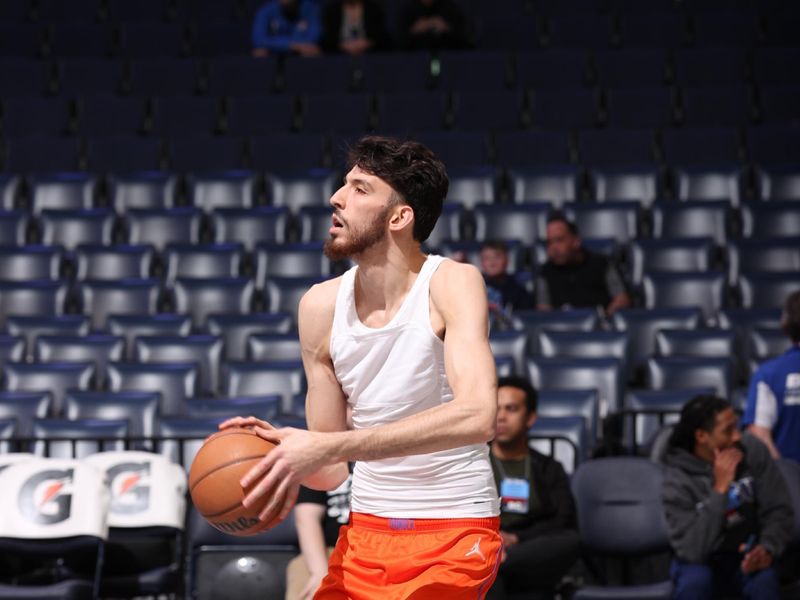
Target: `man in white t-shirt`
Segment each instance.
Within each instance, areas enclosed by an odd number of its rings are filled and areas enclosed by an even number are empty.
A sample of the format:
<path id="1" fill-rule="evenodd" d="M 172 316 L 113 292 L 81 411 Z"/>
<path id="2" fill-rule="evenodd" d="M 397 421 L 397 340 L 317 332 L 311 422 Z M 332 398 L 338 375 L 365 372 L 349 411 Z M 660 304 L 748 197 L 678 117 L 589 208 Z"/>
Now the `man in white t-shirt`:
<path id="1" fill-rule="evenodd" d="M 325 252 L 332 259 L 350 258 L 357 265 L 342 276 L 312 287 L 299 304 L 299 331 L 308 386 L 306 412 L 309 430 L 275 429 L 253 417 L 228 420 L 223 426 L 253 426 L 261 437 L 280 444 L 246 475 L 241 484 L 255 486 L 244 501 L 249 505 L 269 499 L 261 514 L 264 519 L 280 506 L 283 519 L 294 504 L 300 483 L 315 489 L 333 489 L 348 475 L 347 461 L 354 461 L 351 521 L 343 530 L 329 563 L 329 572 L 314 598 L 445 598 L 452 600 L 483 598 L 496 575 L 502 544 L 498 531 L 499 505 L 486 443 L 494 437 L 496 406 L 496 374 L 488 340 L 487 293 L 480 273 L 475 267 L 424 254 L 421 249 L 439 217 L 449 184 L 444 165 L 421 143 L 367 136 L 350 149 L 350 169 L 341 188 L 332 196 L 333 217 Z M 347 430 L 347 406 L 352 409 L 353 430 Z"/>

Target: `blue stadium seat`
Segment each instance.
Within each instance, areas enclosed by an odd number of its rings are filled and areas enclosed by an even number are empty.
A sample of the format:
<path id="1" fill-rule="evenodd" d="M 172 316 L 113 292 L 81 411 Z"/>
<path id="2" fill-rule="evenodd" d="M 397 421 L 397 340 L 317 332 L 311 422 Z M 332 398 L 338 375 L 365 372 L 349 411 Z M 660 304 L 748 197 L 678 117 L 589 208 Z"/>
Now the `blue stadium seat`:
<path id="1" fill-rule="evenodd" d="M 263 243 L 258 245 L 255 254 L 255 271 L 254 278 L 259 289 L 263 289 L 266 280 L 272 277 L 301 276 L 312 277 L 329 276 L 332 272 L 332 265 L 330 260 L 322 254 L 322 242 L 308 242 L 295 244 Z"/>
<path id="2" fill-rule="evenodd" d="M 343 92 L 337 93 L 306 94 L 301 98 L 302 114 L 302 131 L 318 133 L 335 132 L 363 132 L 371 129 L 372 97 L 366 94 L 348 94 Z"/>
<path id="3" fill-rule="evenodd" d="M 139 363 L 113 362 L 109 364 L 107 372 L 109 387 L 113 392 L 128 391 L 155 392 L 160 394 L 160 400 L 158 410 L 160 416 L 171 416 L 183 413 L 185 404 L 188 398 L 195 396 L 197 391 L 197 367 L 192 363 Z"/>
<path id="4" fill-rule="evenodd" d="M 742 232 L 745 237 L 757 239 L 776 238 L 790 238 L 800 236 L 800 213 L 797 202 L 789 201 L 771 201 L 766 203 L 756 204 L 744 204 L 741 209 L 742 227 Z"/>
<path id="5" fill-rule="evenodd" d="M 250 167 L 273 173 L 280 173 L 295 172 L 322 167 L 324 162 L 323 150 L 325 139 L 323 135 L 310 133 L 288 133 L 284 134 L 272 134 L 268 136 L 252 136 L 250 142 Z"/>
<path id="6" fill-rule="evenodd" d="M 52 395 L 49 391 L 45 392 L 0 391 L 0 419 L 13 419 L 16 425 L 15 430 L 16 436 L 22 439 L 31 437 L 33 422 L 35 418 L 44 418 L 51 415 Z"/>
<path id="7" fill-rule="evenodd" d="M 735 207 L 739 206 L 741 195 L 740 188 L 744 175 L 738 167 L 734 168 L 722 167 L 724 168 L 698 168 L 692 169 L 676 168 L 674 172 L 678 199 L 682 201 L 724 201 Z"/>
<path id="8" fill-rule="evenodd" d="M 640 48 L 673 49 L 678 47 L 685 42 L 688 36 L 687 26 L 682 16 L 673 10 L 660 13 L 654 11 L 652 14 L 620 14 L 619 23 L 621 46 L 626 49 Z"/>
<path id="9" fill-rule="evenodd" d="M 128 209 L 123 218 L 126 231 L 126 239 L 128 243 L 137 245 L 146 244 L 152 245 L 158 251 L 163 251 L 169 243 L 198 243 L 200 238 L 200 229 L 203 215 L 199 209 L 186 207 L 161 209 Z"/>
<path id="10" fill-rule="evenodd" d="M 220 128 L 220 118 L 221 110 L 219 98 L 211 97 L 201 97 L 189 95 L 155 97 L 151 104 L 151 133 L 175 138 L 183 136 L 189 138 L 216 133 Z"/>
<path id="11" fill-rule="evenodd" d="M 424 90 L 432 84 L 431 67 L 431 59 L 428 53 L 420 52 L 398 54 L 386 53 L 365 54 L 358 62 L 362 77 L 361 90 L 374 93 L 386 93 Z"/>
<path id="12" fill-rule="evenodd" d="M 58 59 L 58 91 L 64 96 L 101 94 L 108 95 L 118 93 L 122 88 L 124 69 L 123 62 L 109 58 L 95 57 L 69 57 Z"/>
<path id="13" fill-rule="evenodd" d="M 579 142 L 579 153 L 582 164 L 592 167 L 603 167 L 632 168 L 653 167 L 656 163 L 654 152 L 654 138 L 652 130 L 624 129 L 607 129 L 605 130 L 591 130 L 581 132 Z"/>
<path id="14" fill-rule="evenodd" d="M 0 210 L 0 238 L 9 244 L 22 245 L 26 243 L 27 236 L 28 218 L 25 212 L 13 210 Z"/>
<path id="15" fill-rule="evenodd" d="M 8 326 L 9 318 L 14 317 L 49 317 L 63 314 L 67 296 L 67 285 L 62 281 L 36 280 L 30 280 L 23 282 L 6 282 L 0 281 L 0 325 Z M 9 329 L 9 333 L 15 335 L 17 334 Z"/>
<path id="16" fill-rule="evenodd" d="M 575 390 L 543 389 L 538 391 L 537 415 L 541 417 L 570 417 L 579 416 L 584 419 L 586 430 L 586 437 L 589 447 L 593 447 L 600 433 L 599 429 L 600 425 L 598 394 L 595 389 Z"/>
<path id="17" fill-rule="evenodd" d="M 24 282 L 32 279 L 45 280 L 58 280 L 61 276 L 65 258 L 62 247 L 54 246 L 46 246 L 30 245 L 22 247 L 18 246 L 4 245 L 0 247 L 0 280 L 7 281 L 17 281 Z"/>
<path id="18" fill-rule="evenodd" d="M 24 97 L 22 98 L 8 98 L 3 103 L 3 134 L 8 137 L 35 136 L 50 136 L 54 137 L 67 134 L 69 126 L 69 105 L 64 99 L 40 97 Z"/>
<path id="19" fill-rule="evenodd" d="M 207 93 L 214 96 L 238 96 L 260 94 L 268 94 L 274 91 L 277 60 L 254 58 L 247 56 L 219 56 L 211 58 L 208 62 L 207 83 Z"/>
<path id="20" fill-rule="evenodd" d="M 531 120 L 532 126 L 543 129 L 565 130 L 574 129 L 586 129 L 596 126 L 599 120 L 598 107 L 598 98 L 596 92 L 581 88 L 559 88 L 555 89 L 540 89 L 532 92 L 531 107 Z"/>
<path id="21" fill-rule="evenodd" d="M 4 166 L 7 171 L 20 173 L 36 172 L 76 171 L 80 169 L 83 158 L 79 140 L 67 137 L 37 136 L 27 136 L 6 139 L 6 156 Z"/>
<path id="22" fill-rule="evenodd" d="M 713 388 L 715 394 L 724 398 L 730 398 L 733 387 L 734 377 L 734 368 L 733 359 L 729 357 L 720 358 L 680 357 L 653 357 L 647 360 L 647 374 L 646 378 L 648 387 L 655 390 L 697 388 Z"/>
<path id="23" fill-rule="evenodd" d="M 353 61 L 348 54 L 339 55 L 324 55 L 315 60 L 308 60 L 304 57 L 288 56 L 283 65 L 282 91 L 287 93 L 298 94 L 342 93 L 351 91 L 354 86 L 354 78 L 353 74 L 354 66 Z"/>
<path id="24" fill-rule="evenodd" d="M 164 174 L 159 172 L 165 163 L 163 143 L 160 138 L 148 138 L 129 136 L 114 136 L 110 137 L 98 137 L 90 138 L 87 142 L 88 165 L 92 170 L 127 177 L 136 172 L 135 178 L 139 179 L 147 177 L 142 174 L 149 173 L 161 178 Z"/>
<path id="25" fill-rule="evenodd" d="M 650 390 L 638 389 L 630 390 L 626 396 L 625 403 L 625 414 L 624 437 L 626 445 L 631 451 L 641 453 L 649 446 L 653 446 L 654 438 L 663 427 L 672 425 L 678 421 L 680 412 L 683 406 L 695 396 L 703 394 L 713 394 L 715 390 L 710 387 L 695 388 L 672 390 Z"/>
<path id="26" fill-rule="evenodd" d="M 245 166 L 244 151 L 244 139 L 232 136 L 221 137 L 202 135 L 196 135 L 173 137 L 168 141 L 168 162 L 172 170 L 185 173 L 190 172 L 216 171 L 230 169 L 240 169 Z"/>
<path id="27" fill-rule="evenodd" d="M 158 309 L 162 293 L 160 282 L 156 279 L 119 279 L 115 280 L 86 280 L 77 284 L 76 294 L 82 313 L 91 317 L 92 328 L 98 331 L 106 327 L 109 316 L 125 314 L 154 314 Z"/>
<path id="28" fill-rule="evenodd" d="M 247 340 L 247 359 L 254 362 L 277 361 L 294 361 L 301 360 L 301 350 L 299 338 L 297 333 L 262 333 L 250 335 Z"/>
<path id="29" fill-rule="evenodd" d="M 714 325 L 717 311 L 728 304 L 726 285 L 726 273 L 719 271 L 700 272 L 662 273 L 645 273 L 643 280 L 644 304 L 646 308 L 688 308 L 699 307 L 707 324 Z"/>
<path id="30" fill-rule="evenodd" d="M 7 318 L 5 325 L 10 335 L 23 337 L 25 341 L 26 354 L 25 359 L 32 362 L 36 340 L 41 335 L 87 335 L 90 330 L 90 323 L 89 318 L 81 315 L 60 315 L 61 309 L 54 310 L 46 310 L 38 316 L 11 316 Z"/>
<path id="31" fill-rule="evenodd" d="M 144 245 L 89 245 L 83 244 L 76 247 L 73 255 L 74 269 L 74 276 L 77 281 L 92 280 L 145 279 L 151 276 L 155 259 L 155 252 L 152 246 Z"/>
<path id="32" fill-rule="evenodd" d="M 254 283 L 251 279 L 244 277 L 228 277 L 224 278 L 196 279 L 177 278 L 173 287 L 174 305 L 177 312 L 190 314 L 194 327 L 198 328 L 204 326 L 208 317 L 211 313 L 229 313 L 246 314 L 251 312 L 255 294 Z"/>
<path id="33" fill-rule="evenodd" d="M 98 136 L 104 137 L 121 136 L 136 136 L 144 131 L 145 121 L 147 114 L 147 104 L 143 98 L 121 97 L 107 93 L 81 96 L 77 101 L 78 120 L 77 129 L 80 134 L 87 137 Z"/>
<path id="34" fill-rule="evenodd" d="M 211 219 L 214 241 L 218 243 L 241 243 L 248 252 L 253 251 L 259 242 L 269 242 L 282 243 L 285 239 L 289 216 L 287 208 L 259 206 L 254 208 L 216 208 L 211 215 Z M 330 224 L 330 211 L 326 210 L 328 218 Z"/>
<path id="35" fill-rule="evenodd" d="M 34 361 L 43 363 L 60 362 L 88 362 L 93 364 L 97 374 L 103 374 L 109 361 L 119 361 L 124 357 L 125 341 L 121 336 L 102 334 L 90 334 L 83 336 L 66 336 L 44 335 L 38 336 L 34 349 Z"/>
<path id="36" fill-rule="evenodd" d="M 516 167 L 508 170 L 508 175 L 511 200 L 516 203 L 541 202 L 549 202 L 553 208 L 559 208 L 564 204 L 577 200 L 580 187 L 581 170 L 578 166 L 562 165 L 564 166 L 536 167 Z"/>
<path id="37" fill-rule="evenodd" d="M 236 314 L 228 313 L 226 314 L 210 314 L 207 319 L 207 328 L 210 334 L 221 336 L 224 341 L 226 359 L 236 361 L 244 361 L 247 357 L 247 340 L 252 335 L 277 333 L 286 334 L 294 330 L 294 322 L 292 316 L 288 313 L 268 313 Z"/>
<path id="38" fill-rule="evenodd" d="M 755 273 L 742 273 L 739 278 L 739 290 L 743 308 L 781 308 L 790 294 L 800 289 L 800 272 L 792 270 L 781 272 Z"/>
<path id="39" fill-rule="evenodd" d="M 314 169 L 307 171 L 284 175 L 276 173 L 268 173 L 267 180 L 268 195 L 273 206 L 288 208 L 291 213 L 297 214 L 300 208 L 307 206 L 329 206 L 329 201 L 334 192 L 338 189 L 340 182 L 338 174 L 334 171 L 329 169 Z"/>
<path id="40" fill-rule="evenodd" d="M 221 393 L 226 396 L 244 396 L 262 394 L 280 394 L 282 398 L 282 406 L 283 412 L 290 412 L 294 395 L 305 391 L 305 379 L 301 361 L 248 362 L 228 361 L 223 363 L 221 370 Z"/>
<path id="41" fill-rule="evenodd" d="M 759 239 L 732 240 L 725 248 L 725 260 L 729 270 L 729 281 L 734 282 L 738 281 L 740 274 L 744 272 L 781 272 L 800 271 L 800 238 Z"/>
<path id="42" fill-rule="evenodd" d="M 767 168 L 761 167 L 757 169 L 758 185 L 758 192 L 761 199 L 770 201 L 791 200 L 795 201 L 800 199 L 800 170 L 795 166 L 791 166 L 787 168 Z"/>
<path id="43" fill-rule="evenodd" d="M 35 363 L 7 363 L 4 368 L 4 389 L 12 391 L 50 392 L 52 396 L 51 414 L 60 415 L 64 408 L 66 393 L 71 389 L 90 390 L 96 376 L 95 367 L 89 362 L 65 362 Z"/>
<path id="44" fill-rule="evenodd" d="M 107 328 L 110 333 L 124 338 L 126 347 L 125 360 L 132 361 L 134 357 L 135 342 L 138 337 L 145 336 L 188 336 L 191 331 L 191 318 L 187 315 L 173 314 L 156 314 L 110 315 L 107 321 Z"/>
<path id="45" fill-rule="evenodd" d="M 660 177 L 657 167 L 643 168 L 592 168 L 589 172 L 590 185 L 593 191 L 593 196 L 598 202 L 617 201 L 634 202 L 646 209 L 650 207 L 660 195 Z"/>
<path id="46" fill-rule="evenodd" d="M 439 56 L 441 70 L 438 80 L 438 85 L 440 89 L 459 92 L 472 91 L 486 92 L 503 90 L 507 87 L 510 79 L 510 73 L 509 56 L 506 52 L 480 51 L 455 51 L 443 52 Z"/>
<path id="47" fill-rule="evenodd" d="M 712 165 L 716 167 L 724 166 L 731 167 L 737 166 L 742 158 L 741 142 L 738 131 L 731 127 L 699 127 L 690 129 L 668 129 L 663 131 L 661 140 L 664 160 L 668 165 L 686 167 L 708 166 Z"/>
<path id="48" fill-rule="evenodd" d="M 565 212 L 569 219 L 576 224 L 582 237 L 588 239 L 613 238 L 618 244 L 627 244 L 636 239 L 639 235 L 641 212 L 636 204 L 628 202 L 607 202 L 607 203 L 588 205 L 575 203 L 567 205 Z"/>
<path id="49" fill-rule="evenodd" d="M 380 130 L 397 134 L 406 134 L 411 131 L 442 130 L 445 125 L 446 95 L 438 91 L 409 91 L 405 92 L 382 93 L 377 95 L 378 110 L 377 125 Z"/>
<path id="50" fill-rule="evenodd" d="M 654 238 L 662 239 L 671 239 L 712 238 L 717 245 L 723 246 L 727 240 L 730 224 L 731 212 L 730 205 L 713 201 L 697 201 L 689 203 L 656 203 L 652 209 L 652 232 Z"/>
<path id="51" fill-rule="evenodd" d="M 588 65 L 586 54 L 580 50 L 560 48 L 537 52 L 519 52 L 516 56 L 516 83 L 520 89 L 569 88 L 575 89 L 585 84 L 587 80 Z"/>
<path id="52" fill-rule="evenodd" d="M 479 241 L 498 239 L 519 241 L 524 245 L 530 245 L 537 241 L 545 238 L 546 221 L 551 206 L 544 203 L 527 203 L 511 205 L 493 204 L 484 204 L 480 203 L 475 206 L 473 211 L 475 222 L 475 238 Z"/>
<path id="53" fill-rule="evenodd" d="M 641 88 L 654 92 L 664 85 L 667 77 L 668 54 L 663 48 L 638 48 L 634 49 L 619 49 L 608 51 L 597 49 L 594 53 L 593 62 L 596 73 L 597 82 L 607 88 L 611 88 L 610 92 L 624 92 L 628 89 L 637 90 Z M 653 94 L 651 98 L 669 99 L 668 93 L 664 95 Z M 669 92 L 664 87 L 660 91 Z M 655 122 L 647 125 L 656 125 Z"/>
<path id="54" fill-rule="evenodd" d="M 227 100 L 226 109 L 226 133 L 237 136 L 254 135 L 267 135 L 275 133 L 288 133 L 294 124 L 295 116 L 295 97 L 288 95 L 274 95 L 260 94 L 258 95 L 232 96 Z"/>
<path id="55" fill-rule="evenodd" d="M 131 94 L 146 96 L 193 94 L 198 88 L 198 64 L 192 59 L 160 57 L 138 58 L 129 61 L 129 73 L 127 81 L 127 88 Z"/>
<path id="56" fill-rule="evenodd" d="M 625 380 L 623 361 L 619 359 L 602 357 L 604 358 L 528 358 L 528 374 L 533 385 L 538 389 L 550 388 L 555 389 L 596 389 L 598 393 L 599 413 L 602 419 L 609 413 L 616 412 L 622 405 L 622 396 Z"/>
<path id="57" fill-rule="evenodd" d="M 715 257 L 715 247 L 712 238 L 692 238 L 690 239 L 659 239 L 655 240 L 639 239 L 631 242 L 628 247 L 627 258 L 631 282 L 636 286 L 641 286 L 645 272 L 691 272 L 706 271 L 716 266 Z"/>
<path id="58" fill-rule="evenodd" d="M 147 363 L 195 363 L 197 370 L 197 389 L 200 394 L 210 396 L 216 394 L 219 388 L 218 371 L 223 355 L 224 347 L 221 337 L 213 335 L 201 334 L 184 336 L 166 335 L 137 337 L 134 346 L 134 357 L 138 362 Z"/>
<path id="59" fill-rule="evenodd" d="M 484 166 L 488 164 L 487 139 L 484 131 L 421 131 L 413 133 L 411 137 L 430 148 L 446 166 L 449 174 L 451 169 L 466 169 Z"/>
<path id="60" fill-rule="evenodd" d="M 102 420 L 123 420 L 128 422 L 128 435 L 135 440 L 130 447 L 150 448 L 150 442 L 142 438 L 152 438 L 156 435 L 157 421 L 159 415 L 160 393 L 153 391 L 86 391 L 72 390 L 67 392 L 65 402 L 65 417 L 71 420 L 93 419 Z"/>
<path id="61" fill-rule="evenodd" d="M 179 24 L 147 23 L 124 23 L 118 27 L 119 54 L 124 57 L 134 59 L 156 57 L 173 57 L 184 56 L 187 52 L 184 26 Z"/>
<path id="62" fill-rule="evenodd" d="M 107 57 L 113 54 L 116 47 L 113 28 L 94 23 L 90 20 L 86 22 L 62 22 L 53 24 L 48 40 L 48 45 L 51 55 L 59 57 Z M 69 6 L 62 3 L 57 3 L 63 6 Z"/>
<path id="63" fill-rule="evenodd" d="M 682 93 L 682 124 L 693 127 L 704 127 L 739 126 L 749 124 L 753 119 L 754 114 L 752 92 L 740 82 L 729 85 L 700 88 L 693 87 L 684 89 Z"/>
<path id="64" fill-rule="evenodd" d="M 92 209 L 94 202 L 94 197 L 98 182 L 97 176 L 87 173 L 63 173 L 41 174 L 30 177 L 28 181 L 29 185 L 30 207 L 32 213 L 38 215 L 44 210 L 52 209 L 57 210 L 69 210 Z"/>
<path id="65" fill-rule="evenodd" d="M 269 309 L 274 312 L 287 312 L 295 316 L 296 319 L 300 299 L 311 286 L 326 280 L 327 276 L 306 276 L 280 277 L 274 276 L 267 278 L 264 292 L 268 300 Z"/>
<path id="66" fill-rule="evenodd" d="M 239 243 L 226 243 L 224 244 L 171 244 L 166 247 L 162 259 L 165 267 L 164 280 L 165 284 L 169 286 L 173 284 L 177 278 L 196 278 L 237 277 L 241 271 L 243 248 Z"/>
<path id="67" fill-rule="evenodd" d="M 718 48 L 703 48 L 681 49 L 673 54 L 674 75 L 676 83 L 683 86 L 710 86 L 736 84 L 740 84 L 745 80 L 747 72 L 747 54 L 746 49 L 739 47 L 720 47 Z"/>
<path id="68" fill-rule="evenodd" d="M 506 131 L 495 133 L 494 138 L 495 155 L 494 159 L 495 164 L 502 167 L 535 166 L 544 164 L 557 165 L 567 164 L 571 162 L 571 152 L 569 138 L 565 132 L 553 131 Z"/>
<path id="69" fill-rule="evenodd" d="M 603 49 L 612 45 L 612 29 L 613 22 L 611 18 L 603 15 L 585 14 L 563 14 L 553 16 L 549 19 L 546 37 L 546 46 L 560 48 L 572 48 Z"/>
<path id="70" fill-rule="evenodd" d="M 540 416 L 528 432 L 529 446 L 534 449 L 559 461 L 567 474 L 572 474 L 589 453 L 589 439 L 586 431 L 587 427 L 583 416 L 571 415 L 569 416 Z"/>

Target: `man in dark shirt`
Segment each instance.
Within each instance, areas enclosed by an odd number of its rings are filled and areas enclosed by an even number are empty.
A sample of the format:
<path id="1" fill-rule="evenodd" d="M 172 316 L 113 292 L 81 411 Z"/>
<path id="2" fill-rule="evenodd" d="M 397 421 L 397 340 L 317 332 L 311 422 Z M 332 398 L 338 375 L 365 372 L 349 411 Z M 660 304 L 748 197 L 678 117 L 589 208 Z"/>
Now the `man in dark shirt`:
<path id="1" fill-rule="evenodd" d="M 528 444 L 528 431 L 536 419 L 537 393 L 526 379 L 519 377 L 501 377 L 498 383 L 498 407 L 496 436 L 491 445 L 491 457 L 495 479 L 501 499 L 501 535 L 504 541 L 504 552 L 497 579 L 487 596 L 488 600 L 499 600 L 511 593 L 553 589 L 579 558 L 579 536 L 577 531 L 575 506 L 567 476 L 562 466 L 557 461 L 530 448 Z"/>
<path id="2" fill-rule="evenodd" d="M 581 239 L 576 225 L 557 213 L 548 219 L 547 230 L 547 250 L 548 260 L 541 268 L 536 284 L 537 308 L 541 310 L 549 310 L 555 308 L 601 307 L 608 316 L 617 310 L 629 306 L 631 302 L 620 276 L 616 269 L 606 257 L 588 251 L 581 243 Z"/>

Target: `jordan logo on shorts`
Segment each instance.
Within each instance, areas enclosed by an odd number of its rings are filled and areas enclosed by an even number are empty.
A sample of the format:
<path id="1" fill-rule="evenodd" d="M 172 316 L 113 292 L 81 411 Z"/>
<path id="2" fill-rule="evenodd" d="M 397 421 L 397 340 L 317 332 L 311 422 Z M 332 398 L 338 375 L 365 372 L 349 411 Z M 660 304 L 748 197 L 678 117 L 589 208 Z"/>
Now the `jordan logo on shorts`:
<path id="1" fill-rule="evenodd" d="M 487 560 L 480 549 L 480 543 L 482 539 L 480 536 L 471 549 L 471 550 L 466 553 L 465 557 L 468 557 L 474 554 L 478 556 L 484 561 Z"/>

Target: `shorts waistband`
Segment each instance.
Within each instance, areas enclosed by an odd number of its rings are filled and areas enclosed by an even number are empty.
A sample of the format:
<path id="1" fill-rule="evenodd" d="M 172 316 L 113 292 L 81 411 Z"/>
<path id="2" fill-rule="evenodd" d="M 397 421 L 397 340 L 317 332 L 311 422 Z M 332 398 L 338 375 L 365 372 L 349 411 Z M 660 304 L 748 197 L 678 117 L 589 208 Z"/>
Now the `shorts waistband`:
<path id="1" fill-rule="evenodd" d="M 499 530 L 500 517 L 472 518 L 415 519 L 407 518 L 385 518 L 363 513 L 351 513 L 350 522 L 353 527 L 365 528 L 379 531 L 394 532 L 400 532 L 404 531 L 413 532 L 440 530 L 452 528 L 462 528 L 477 527 L 481 528 Z"/>

